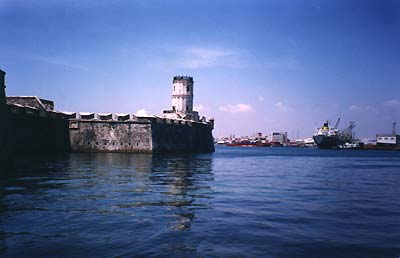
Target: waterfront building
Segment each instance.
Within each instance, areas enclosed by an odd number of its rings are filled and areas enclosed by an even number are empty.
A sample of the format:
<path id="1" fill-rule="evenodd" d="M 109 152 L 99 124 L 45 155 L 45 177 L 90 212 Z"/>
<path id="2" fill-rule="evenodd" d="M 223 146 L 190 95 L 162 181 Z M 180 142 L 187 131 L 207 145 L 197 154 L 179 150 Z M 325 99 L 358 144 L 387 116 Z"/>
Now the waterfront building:
<path id="1" fill-rule="evenodd" d="M 400 135 L 397 135 L 396 132 L 396 122 L 394 122 L 393 125 L 393 130 L 391 134 L 377 134 L 376 137 L 376 141 L 377 145 L 400 145 Z"/>
<path id="2" fill-rule="evenodd" d="M 272 132 L 269 136 L 269 141 L 272 143 L 286 144 L 288 142 L 287 133 L 288 132 Z"/>
<path id="3" fill-rule="evenodd" d="M 378 144 L 382 144 L 395 145 L 399 143 L 398 136 L 394 134 L 377 134 L 376 137 L 376 143 Z"/>

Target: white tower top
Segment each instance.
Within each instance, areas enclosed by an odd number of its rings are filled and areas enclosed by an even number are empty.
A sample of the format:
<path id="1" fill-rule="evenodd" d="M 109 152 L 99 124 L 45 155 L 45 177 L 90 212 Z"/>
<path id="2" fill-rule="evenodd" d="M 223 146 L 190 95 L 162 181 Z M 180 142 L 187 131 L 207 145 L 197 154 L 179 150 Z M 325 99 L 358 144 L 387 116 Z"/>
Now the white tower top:
<path id="1" fill-rule="evenodd" d="M 192 77 L 188 76 L 173 76 L 172 103 L 172 110 L 164 110 L 163 112 L 165 117 L 176 119 L 184 119 L 198 121 L 199 119 L 198 112 L 193 111 L 193 86 L 194 82 Z"/>
<path id="2" fill-rule="evenodd" d="M 172 105 L 172 108 L 176 113 L 184 116 L 193 112 L 193 86 L 194 82 L 192 77 L 186 76 L 175 76 L 173 79 Z"/>

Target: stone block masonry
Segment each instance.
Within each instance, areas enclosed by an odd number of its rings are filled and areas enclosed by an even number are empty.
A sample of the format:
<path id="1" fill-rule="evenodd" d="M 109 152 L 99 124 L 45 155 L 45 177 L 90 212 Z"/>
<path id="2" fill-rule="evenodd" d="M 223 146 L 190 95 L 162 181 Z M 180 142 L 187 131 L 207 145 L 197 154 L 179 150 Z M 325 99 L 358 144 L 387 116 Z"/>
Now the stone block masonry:
<path id="1" fill-rule="evenodd" d="M 156 152 L 178 152 L 201 153 L 205 153 L 214 152 L 214 140 L 212 136 L 213 124 L 212 122 L 206 123 L 189 121 L 171 120 L 176 123 L 162 123 L 158 122 L 152 123 L 152 128 L 153 150 Z"/>
<path id="2" fill-rule="evenodd" d="M 153 153 L 157 152 L 161 153 L 182 152 L 199 153 L 214 152 L 214 144 L 212 134 L 212 125 L 208 123 L 182 121 L 176 120 L 149 118 L 136 118 L 135 120 L 123 121 L 80 120 L 82 119 L 69 120 L 71 150 L 75 152 L 144 152 Z"/>
<path id="3" fill-rule="evenodd" d="M 77 152 L 152 152 L 151 123 L 147 122 L 127 121 L 96 121 L 74 120 L 70 120 L 69 123 L 71 150 Z"/>

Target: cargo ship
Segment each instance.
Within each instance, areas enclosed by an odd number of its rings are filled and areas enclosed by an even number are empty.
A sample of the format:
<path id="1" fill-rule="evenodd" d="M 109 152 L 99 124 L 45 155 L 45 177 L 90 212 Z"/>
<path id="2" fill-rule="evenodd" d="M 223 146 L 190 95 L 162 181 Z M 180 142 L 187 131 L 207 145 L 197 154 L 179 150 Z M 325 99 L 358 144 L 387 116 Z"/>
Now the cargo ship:
<path id="1" fill-rule="evenodd" d="M 338 125 L 340 121 L 340 117 L 334 126 L 330 127 L 328 121 L 324 123 L 322 127 L 317 129 L 314 134 L 313 138 L 319 149 L 326 149 L 341 148 L 348 145 L 348 144 L 353 142 L 354 136 L 352 130 L 355 126 L 354 122 L 350 122 L 350 126 L 343 130 L 338 130 Z"/>

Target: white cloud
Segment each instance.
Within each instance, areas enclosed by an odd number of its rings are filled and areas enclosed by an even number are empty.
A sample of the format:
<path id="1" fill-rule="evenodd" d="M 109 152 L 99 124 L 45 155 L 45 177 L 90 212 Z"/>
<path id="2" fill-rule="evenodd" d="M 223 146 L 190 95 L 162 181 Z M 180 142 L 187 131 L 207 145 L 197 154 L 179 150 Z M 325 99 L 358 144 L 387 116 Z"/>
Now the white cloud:
<path id="1" fill-rule="evenodd" d="M 237 105 L 232 105 L 220 106 L 219 109 L 220 111 L 232 113 L 242 113 L 252 111 L 253 109 L 250 105 L 246 104 L 235 104 Z"/>
<path id="2" fill-rule="evenodd" d="M 357 105 L 352 105 L 348 107 L 349 111 L 361 111 L 362 109 L 362 107 Z"/>
<path id="3" fill-rule="evenodd" d="M 363 106 L 357 105 L 350 105 L 348 109 L 350 111 L 356 112 L 363 111 L 376 111 L 376 108 L 370 105 Z"/>
<path id="4" fill-rule="evenodd" d="M 293 111 L 293 107 L 292 109 L 291 107 L 287 105 L 282 102 L 278 102 L 274 104 L 274 105 L 278 111 L 286 112 L 287 111 Z"/>
<path id="5" fill-rule="evenodd" d="M 207 67 L 224 66 L 229 66 L 236 62 L 235 59 L 237 54 L 233 51 L 229 50 L 218 49 L 196 48 L 189 48 L 184 51 L 186 56 L 182 58 L 181 63 L 183 67 L 194 69 Z"/>
<path id="6" fill-rule="evenodd" d="M 259 97 L 258 95 L 258 100 L 260 101 L 264 101 L 264 97 L 260 95 Z"/>
<path id="7" fill-rule="evenodd" d="M 177 48 L 167 48 L 167 50 L 174 53 L 177 57 L 167 64 L 177 67 L 191 69 L 195 69 L 215 67 L 242 67 L 244 63 L 243 58 L 243 53 L 238 51 L 224 48 L 193 47 L 189 47 Z"/>
<path id="8" fill-rule="evenodd" d="M 202 104 L 199 104 L 195 106 L 192 108 L 196 111 L 200 112 L 205 111 L 209 111 L 211 108 Z"/>
<path id="9" fill-rule="evenodd" d="M 16 54 L 20 56 L 23 58 L 29 59 L 35 61 L 45 63 L 52 65 L 63 66 L 70 69 L 74 69 L 86 71 L 90 70 L 85 66 L 79 64 L 75 62 L 70 62 L 67 58 L 59 56 L 45 56 L 24 52 L 19 52 Z"/>
<path id="10" fill-rule="evenodd" d="M 146 117 L 153 116 L 144 109 L 141 109 L 137 111 L 134 115 L 140 117 Z"/>
<path id="11" fill-rule="evenodd" d="M 384 101 L 383 105 L 386 107 L 399 107 L 400 105 L 400 101 L 396 99 L 391 99 L 393 100 L 388 100 Z"/>

